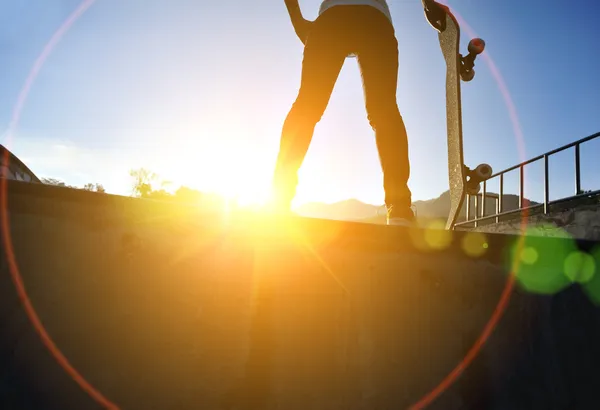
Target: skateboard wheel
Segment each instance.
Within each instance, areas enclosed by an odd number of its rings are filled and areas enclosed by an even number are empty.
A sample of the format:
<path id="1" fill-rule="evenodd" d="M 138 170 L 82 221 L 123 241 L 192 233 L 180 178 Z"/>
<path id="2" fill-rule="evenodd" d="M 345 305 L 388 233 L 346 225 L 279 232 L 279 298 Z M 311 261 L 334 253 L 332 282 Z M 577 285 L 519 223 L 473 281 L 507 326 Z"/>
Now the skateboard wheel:
<path id="1" fill-rule="evenodd" d="M 475 74 L 475 70 L 473 69 L 472 69 L 468 71 L 462 71 L 461 74 L 461 78 L 464 82 L 468 82 L 472 80 L 473 79 Z"/>
<path id="2" fill-rule="evenodd" d="M 488 164 L 484 163 L 477 166 L 474 171 L 475 179 L 483 181 L 489 179 L 492 175 L 493 174 L 493 170 L 491 166 Z"/>
<path id="3" fill-rule="evenodd" d="M 468 47 L 468 52 L 471 54 L 480 54 L 484 51 L 485 47 L 485 42 L 483 39 L 479 38 L 474 38 L 469 42 Z"/>
<path id="4" fill-rule="evenodd" d="M 481 187 L 479 184 L 475 185 L 471 185 L 467 184 L 466 193 L 469 195 L 476 195 L 480 193 Z"/>

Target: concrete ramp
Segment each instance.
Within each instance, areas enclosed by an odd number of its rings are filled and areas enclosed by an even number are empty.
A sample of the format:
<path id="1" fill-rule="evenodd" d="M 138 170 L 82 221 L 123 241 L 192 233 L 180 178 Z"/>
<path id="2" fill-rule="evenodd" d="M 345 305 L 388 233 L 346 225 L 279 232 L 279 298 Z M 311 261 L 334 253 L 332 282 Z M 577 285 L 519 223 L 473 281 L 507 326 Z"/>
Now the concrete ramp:
<path id="1" fill-rule="evenodd" d="M 298 218 L 270 218 L 247 214 L 206 214 L 193 207 L 6 180 L 2 181 L 2 256 L 0 311 L 1 408 L 6 409 L 213 409 L 522 409 L 529 408 L 558 409 L 594 408 L 600 387 L 600 317 L 593 294 L 600 285 L 600 263 L 595 243 L 553 238 L 520 241 L 518 236 L 403 228 Z M 573 263 L 556 263 L 560 254 L 582 263 L 586 283 L 573 276 Z M 23 284 L 32 311 L 18 291 Z M 513 267 L 521 274 L 510 288 Z"/>

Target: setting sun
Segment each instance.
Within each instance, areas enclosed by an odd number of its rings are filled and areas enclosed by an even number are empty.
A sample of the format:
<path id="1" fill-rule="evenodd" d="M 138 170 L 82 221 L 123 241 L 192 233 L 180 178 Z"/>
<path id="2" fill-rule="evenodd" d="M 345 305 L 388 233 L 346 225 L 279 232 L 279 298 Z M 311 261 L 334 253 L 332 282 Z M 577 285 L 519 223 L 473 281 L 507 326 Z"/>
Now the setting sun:
<path id="1" fill-rule="evenodd" d="M 258 144 L 250 145 L 249 140 L 239 137 L 242 133 L 233 133 L 225 127 L 217 132 L 213 130 L 203 130 L 203 132 L 181 132 L 162 153 L 152 166 L 162 179 L 171 181 L 174 186 L 184 186 L 207 193 L 215 194 L 227 200 L 234 201 L 241 207 L 254 207 L 262 205 L 267 201 L 269 194 L 271 165 L 274 160 L 271 153 L 266 151 Z M 236 144 L 230 144 L 234 138 Z"/>

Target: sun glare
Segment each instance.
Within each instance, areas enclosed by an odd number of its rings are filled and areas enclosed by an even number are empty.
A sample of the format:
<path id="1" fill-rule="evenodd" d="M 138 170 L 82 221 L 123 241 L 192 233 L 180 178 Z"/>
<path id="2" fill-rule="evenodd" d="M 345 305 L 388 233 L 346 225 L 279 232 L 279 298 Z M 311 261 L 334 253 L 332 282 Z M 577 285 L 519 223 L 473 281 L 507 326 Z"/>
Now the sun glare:
<path id="1" fill-rule="evenodd" d="M 263 205 L 266 201 L 268 197 L 268 179 L 269 175 L 264 175 L 261 169 L 252 164 L 251 160 L 253 153 L 249 153 L 249 158 L 244 158 L 238 154 L 233 154 L 229 151 L 227 164 L 222 163 L 213 167 L 215 171 L 210 177 L 214 192 L 218 193 L 227 199 L 235 201 L 239 206 L 248 207 Z"/>
<path id="2" fill-rule="evenodd" d="M 176 184 L 221 197 L 230 203 L 234 203 L 243 208 L 254 208 L 264 205 L 269 198 L 270 190 L 271 170 L 269 166 L 272 161 L 259 147 L 253 147 L 238 141 L 230 135 L 217 135 L 213 138 L 185 138 L 185 142 L 177 146 L 176 153 L 172 153 L 168 158 L 176 158 L 176 164 L 171 160 L 161 168 L 179 170 L 173 177 Z M 229 147 L 236 146 L 234 150 Z"/>
<path id="3" fill-rule="evenodd" d="M 233 190 L 233 194 L 226 194 L 225 197 L 234 201 L 241 207 L 248 208 L 253 208 L 265 205 L 268 199 L 268 192 L 259 189 L 252 191 L 248 191 L 245 189 L 240 189 L 238 190 Z"/>

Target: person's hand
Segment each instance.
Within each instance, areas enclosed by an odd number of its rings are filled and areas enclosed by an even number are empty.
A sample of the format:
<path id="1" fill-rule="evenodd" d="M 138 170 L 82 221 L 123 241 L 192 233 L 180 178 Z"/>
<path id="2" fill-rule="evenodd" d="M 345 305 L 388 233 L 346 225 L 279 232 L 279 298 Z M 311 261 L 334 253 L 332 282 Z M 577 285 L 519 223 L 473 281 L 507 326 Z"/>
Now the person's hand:
<path id="1" fill-rule="evenodd" d="M 308 36 L 312 28 L 313 22 L 305 19 L 302 19 L 295 22 L 294 23 L 294 29 L 298 37 L 305 46 L 308 38 Z"/>

